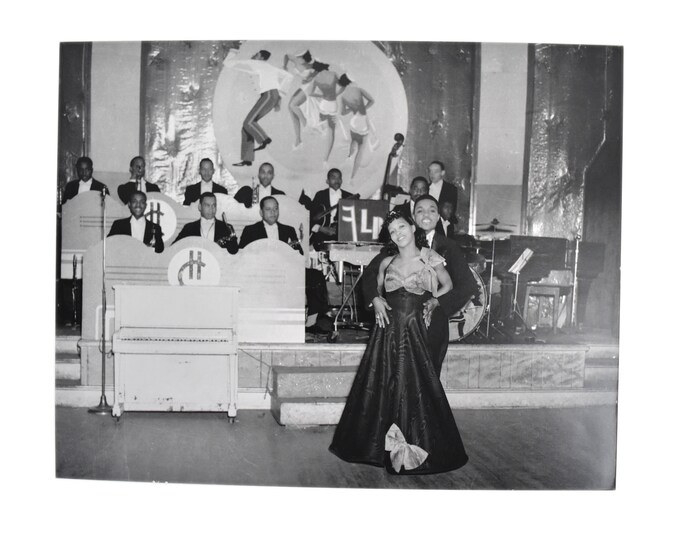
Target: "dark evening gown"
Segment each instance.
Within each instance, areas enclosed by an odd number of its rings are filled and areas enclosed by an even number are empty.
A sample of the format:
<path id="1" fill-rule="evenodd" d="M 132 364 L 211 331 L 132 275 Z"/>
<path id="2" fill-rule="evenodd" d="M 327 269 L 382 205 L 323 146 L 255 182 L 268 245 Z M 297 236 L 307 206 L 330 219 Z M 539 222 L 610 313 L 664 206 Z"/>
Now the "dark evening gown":
<path id="1" fill-rule="evenodd" d="M 421 254 L 422 269 L 404 277 L 389 263 L 386 269 L 384 283 L 387 301 L 392 309 L 389 313 L 390 323 L 384 328 L 375 325 L 359 367 L 329 450 L 345 461 L 363 463 L 386 468 L 391 474 L 429 474 L 449 471 L 462 467 L 468 459 L 452 413 L 430 355 L 427 339 L 427 330 L 422 314 L 424 302 L 430 298 L 437 287 L 436 274 L 433 267 L 445 260 L 432 250 L 422 249 Z"/>

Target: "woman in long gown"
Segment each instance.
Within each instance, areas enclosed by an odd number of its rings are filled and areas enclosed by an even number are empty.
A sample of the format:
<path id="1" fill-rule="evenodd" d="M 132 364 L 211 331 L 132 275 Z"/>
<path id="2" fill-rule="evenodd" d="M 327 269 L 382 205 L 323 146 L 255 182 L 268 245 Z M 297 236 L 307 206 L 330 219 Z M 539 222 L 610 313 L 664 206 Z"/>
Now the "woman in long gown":
<path id="1" fill-rule="evenodd" d="M 418 231 L 410 218 L 392 211 L 385 220 L 395 255 L 383 259 L 378 275 L 378 291 L 384 290 L 390 308 L 391 321 L 384 321 L 378 316 L 329 450 L 345 461 L 364 463 L 386 468 L 392 474 L 427 474 L 444 472 L 462 467 L 468 459 L 443 388 L 434 368 L 427 344 L 427 331 L 435 298 L 451 289 L 452 282 L 444 267 L 444 259 L 428 247 L 423 231 Z"/>

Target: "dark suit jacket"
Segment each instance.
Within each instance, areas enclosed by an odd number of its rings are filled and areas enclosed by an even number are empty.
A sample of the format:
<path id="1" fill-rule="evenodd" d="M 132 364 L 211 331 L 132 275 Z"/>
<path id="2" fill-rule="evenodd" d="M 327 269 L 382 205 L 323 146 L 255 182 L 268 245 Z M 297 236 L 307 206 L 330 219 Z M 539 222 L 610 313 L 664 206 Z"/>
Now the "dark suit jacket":
<path id="1" fill-rule="evenodd" d="M 117 193 L 119 198 L 123 204 L 127 205 L 132 194 L 132 193 L 136 191 L 136 181 L 129 181 L 125 183 L 120 185 L 119 185 L 117 189 Z M 145 188 L 147 193 L 156 192 L 160 192 L 160 188 L 155 184 L 145 181 Z"/>
<path id="2" fill-rule="evenodd" d="M 329 188 L 316 192 L 312 202 L 312 209 L 310 213 L 311 226 L 318 224 L 321 225 L 329 226 L 331 222 L 330 218 L 330 214 L 318 220 L 313 220 L 314 215 L 315 215 L 329 209 L 331 206 L 330 201 Z M 353 196 L 353 194 L 347 191 L 341 189 L 341 198 L 347 198 Z M 337 213 L 336 215 L 336 221 L 337 219 Z"/>
<path id="3" fill-rule="evenodd" d="M 64 196 L 63 203 L 75 197 L 78 193 L 78 188 L 79 180 L 74 180 L 69 182 L 65 185 L 64 192 Z M 110 194 L 108 188 L 102 183 L 93 178 L 92 183 L 90 187 L 90 191 L 96 191 L 101 192 L 104 188 L 107 194 Z"/>
<path id="4" fill-rule="evenodd" d="M 183 205 L 187 206 L 200 199 L 201 192 L 200 191 L 200 186 L 201 182 L 191 185 L 187 186 L 185 191 Z M 222 186 L 218 184 L 213 181 L 212 193 L 222 193 L 228 196 L 228 191 Z"/>
<path id="5" fill-rule="evenodd" d="M 186 237 L 201 236 L 200 229 L 200 219 L 186 224 L 182 229 L 173 243 L 173 244 Z M 229 236 L 230 232 L 227 226 L 223 221 L 216 219 L 215 222 L 215 232 L 214 239 L 217 244 L 218 240 Z M 230 254 L 234 254 L 238 252 L 239 247 L 236 237 L 233 237 L 225 243 L 222 247 L 227 249 Z"/>
<path id="6" fill-rule="evenodd" d="M 242 231 L 239 247 L 242 249 L 252 242 L 260 239 L 267 238 L 265 226 L 262 220 L 254 224 L 248 225 Z M 285 243 L 291 242 L 299 242 L 294 228 L 290 226 L 281 223 L 277 223 L 278 229 L 279 240 Z M 298 243 L 297 250 L 302 254 L 303 252 Z"/>
<path id="7" fill-rule="evenodd" d="M 154 249 L 156 253 L 161 253 L 164 249 L 164 245 L 162 237 L 162 230 L 160 226 L 151 222 L 146 220 L 143 242 L 145 245 L 150 246 L 152 237 L 155 239 L 155 245 Z M 115 220 L 112 225 L 108 236 L 123 235 L 131 236 L 131 225 L 130 218 L 122 218 L 124 219 Z"/>
<path id="8" fill-rule="evenodd" d="M 451 201 L 453 206 L 453 215 L 455 216 L 457 208 L 457 198 L 458 200 L 457 188 L 456 186 L 443 180 L 443 184 L 438 201 L 441 204 L 445 200 Z"/>
<path id="9" fill-rule="evenodd" d="M 253 190 L 251 186 L 244 186 L 239 189 L 234 197 L 235 200 L 240 203 L 245 205 L 247 209 L 252 206 L 252 202 Z M 271 186 L 271 192 L 272 196 L 281 195 L 285 195 L 284 192 L 277 189 L 273 186 Z"/>
<path id="10" fill-rule="evenodd" d="M 441 217 L 437 223 L 435 229 L 436 233 L 438 233 L 452 240 L 455 233 L 454 232 L 454 226 L 453 222 L 449 222 L 445 232 L 444 227 Z"/>
<path id="11" fill-rule="evenodd" d="M 463 253 L 454 241 L 447 238 L 435 232 L 432 248 L 446 260 L 446 269 L 450 275 L 453 283 L 453 290 L 437 298 L 447 318 L 459 311 L 478 290 L 477 284 L 467 263 Z M 378 294 L 377 287 L 377 275 L 381 261 L 388 256 L 387 251 L 385 248 L 375 257 L 365 269 L 362 278 L 362 290 L 367 307 Z"/>

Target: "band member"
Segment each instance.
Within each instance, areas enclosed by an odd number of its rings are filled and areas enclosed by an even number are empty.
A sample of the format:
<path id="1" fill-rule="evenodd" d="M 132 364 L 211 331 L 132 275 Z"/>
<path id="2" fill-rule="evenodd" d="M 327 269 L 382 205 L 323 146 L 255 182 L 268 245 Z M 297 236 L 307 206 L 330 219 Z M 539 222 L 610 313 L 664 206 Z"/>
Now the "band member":
<path id="1" fill-rule="evenodd" d="M 227 58 L 224 63 L 224 67 L 244 72 L 255 76 L 259 94 L 259 98 L 244 120 L 242 126 L 241 161 L 233 166 L 251 166 L 254 159 L 254 152 L 262 150 L 272 143 L 271 139 L 259 124 L 260 120 L 274 109 L 279 111 L 282 89 L 292 81 L 293 76 L 286 71 L 275 67 L 267 63 L 271 55 L 270 51 L 262 50 L 254 54 L 250 60 L 240 60 Z M 253 147 L 255 142 L 259 144 L 258 148 Z"/>
<path id="2" fill-rule="evenodd" d="M 439 203 L 445 200 L 451 201 L 453 208 L 453 215 L 455 215 L 458 195 L 456 186 L 444 180 L 446 171 L 443 163 L 439 161 L 432 161 L 428 168 L 428 175 L 430 183 L 429 194 Z"/>
<path id="3" fill-rule="evenodd" d="M 227 195 L 228 193 L 227 189 L 213 181 L 214 167 L 212 160 L 205 158 L 199 162 L 199 174 L 202 180 L 195 184 L 187 186 L 185 191 L 183 205 L 188 206 L 199 199 L 203 193 L 221 193 Z"/>
<path id="4" fill-rule="evenodd" d="M 362 162 L 362 160 L 365 150 L 365 142 L 371 130 L 371 125 L 367 115 L 367 111 L 375 102 L 372 96 L 365 90 L 356 85 L 348 76 L 347 74 L 343 74 L 338 81 L 340 86 L 345 88 L 340 97 L 340 114 L 343 115 L 350 113 L 352 114 L 349 124 L 351 139 L 348 158 L 354 153 L 354 159 L 351 178 L 353 178 Z"/>
<path id="5" fill-rule="evenodd" d="M 449 200 L 444 200 L 439 203 L 440 218 L 435 228 L 436 232 L 445 236 L 448 238 L 453 239 L 455 233 L 454 229 L 454 225 L 456 222 L 455 217 L 453 214 L 453 203 Z"/>
<path id="6" fill-rule="evenodd" d="M 428 194 L 429 188 L 429 182 L 425 177 L 417 176 L 412 179 L 409 190 L 410 200 L 394 207 L 394 210 L 399 212 L 404 215 L 412 218 L 415 201 L 422 196 Z"/>
<path id="7" fill-rule="evenodd" d="M 130 162 L 129 170 L 130 172 L 130 180 L 127 182 L 118 186 L 117 191 L 118 196 L 123 204 L 128 204 L 131 194 L 137 191 L 143 193 L 160 192 L 160 189 L 157 185 L 145 180 L 145 159 L 141 156 L 135 156 Z"/>
<path id="8" fill-rule="evenodd" d="M 146 194 L 142 192 L 136 191 L 129 196 L 128 206 L 132 217 L 115 220 L 112 225 L 108 236 L 123 235 L 130 236 L 142 242 L 146 245 L 154 248 L 156 253 L 160 253 L 164 251 L 164 246 L 161 227 L 146 219 L 144 215 L 147 201 Z"/>
<path id="9" fill-rule="evenodd" d="M 338 168 L 333 168 L 328 171 L 326 182 L 329 187 L 316 193 L 312 201 L 310 213 L 311 229 L 313 236 L 309 241 L 317 246 L 325 241 L 337 240 L 337 206 L 340 199 L 349 198 L 356 198 L 356 195 L 341 189 L 342 181 L 342 173 Z"/>
<path id="10" fill-rule="evenodd" d="M 227 250 L 230 254 L 234 254 L 238 252 L 238 244 L 235 232 L 233 226 L 227 223 L 223 214 L 223 220 L 216 220 L 215 217 L 217 206 L 216 198 L 214 194 L 210 192 L 205 192 L 200 195 L 198 207 L 201 216 L 199 220 L 188 223 L 181 230 L 173 244 L 184 238 L 192 236 L 199 236 L 207 240 L 211 240 Z"/>
<path id="11" fill-rule="evenodd" d="M 277 239 L 289 245 L 303 255 L 302 249 L 294 228 L 278 222 L 279 214 L 279 207 L 278 202 L 273 196 L 268 196 L 260 200 L 260 213 L 262 220 L 254 224 L 246 226 L 242 231 L 239 248 L 243 249 L 249 244 L 257 240 L 265 238 Z"/>
<path id="12" fill-rule="evenodd" d="M 257 202 L 262 200 L 266 197 L 278 195 L 286 195 L 283 191 L 277 189 L 271 185 L 274 179 L 274 168 L 272 164 L 266 162 L 261 164 L 258 171 L 258 176 L 259 184 L 255 187 L 256 193 L 254 198 L 253 188 L 250 186 L 244 186 L 239 189 L 234 197 L 235 200 L 249 208 L 253 205 L 253 202 Z"/>
<path id="13" fill-rule="evenodd" d="M 436 299 L 441 309 L 434 309 L 428 333 L 431 354 L 439 375 L 445 357 L 449 339 L 448 318 L 466 305 L 468 301 L 478 293 L 478 286 L 466 262 L 465 256 L 455 242 L 434 231 L 439 218 L 438 202 L 430 195 L 424 195 L 417 200 L 414 207 L 414 220 L 417 227 L 425 232 L 428 245 L 445 259 L 447 271 L 453 283 L 453 289 Z M 389 312 L 391 308 L 378 293 L 377 284 L 377 276 L 381 261 L 389 255 L 384 248 L 370 263 L 365 269 L 361 282 L 364 300 L 377 312 L 381 318 L 389 323 Z"/>
<path id="14" fill-rule="evenodd" d="M 83 156 L 78 159 L 76 163 L 76 173 L 79 180 L 72 180 L 65 185 L 64 192 L 64 197 L 63 201 L 65 202 L 73 198 L 79 194 L 88 191 L 96 191 L 100 192 L 105 189 L 106 194 L 109 194 L 108 188 L 102 183 L 92 177 L 93 171 L 93 161 L 88 157 Z"/>

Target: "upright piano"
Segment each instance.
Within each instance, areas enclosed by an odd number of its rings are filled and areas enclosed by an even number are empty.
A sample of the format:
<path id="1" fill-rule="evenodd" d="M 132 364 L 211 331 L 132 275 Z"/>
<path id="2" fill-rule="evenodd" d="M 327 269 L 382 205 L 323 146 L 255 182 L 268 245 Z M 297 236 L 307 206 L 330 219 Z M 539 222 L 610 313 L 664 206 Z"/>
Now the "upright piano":
<path id="1" fill-rule="evenodd" d="M 238 367 L 237 312 L 238 289 L 234 287 L 164 286 L 145 286 L 115 285 L 115 328 L 112 345 L 114 356 L 114 394 L 113 415 L 119 417 L 125 411 L 205 411 L 226 412 L 231 420 L 235 417 L 237 408 Z"/>

